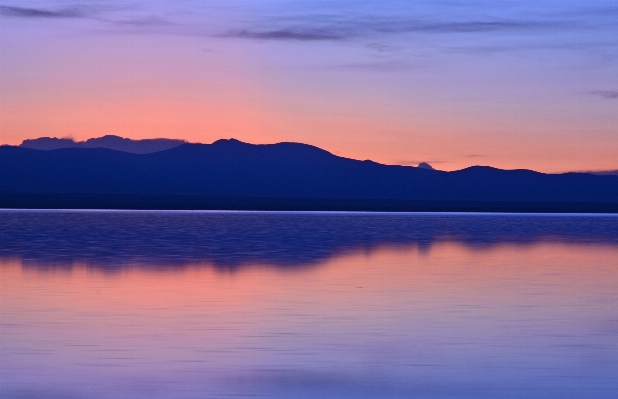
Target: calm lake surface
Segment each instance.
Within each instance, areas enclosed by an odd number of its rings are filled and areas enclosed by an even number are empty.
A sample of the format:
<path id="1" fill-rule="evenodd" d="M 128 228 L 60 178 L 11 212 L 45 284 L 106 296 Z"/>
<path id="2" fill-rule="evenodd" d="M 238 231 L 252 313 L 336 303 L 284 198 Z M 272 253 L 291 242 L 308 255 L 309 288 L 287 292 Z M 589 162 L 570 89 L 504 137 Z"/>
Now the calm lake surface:
<path id="1" fill-rule="evenodd" d="M 618 398 L 618 215 L 535 215 L 199 212 L 59 211 L 0 211 L 0 398 L 212 398 L 233 397 L 314 398 Z"/>

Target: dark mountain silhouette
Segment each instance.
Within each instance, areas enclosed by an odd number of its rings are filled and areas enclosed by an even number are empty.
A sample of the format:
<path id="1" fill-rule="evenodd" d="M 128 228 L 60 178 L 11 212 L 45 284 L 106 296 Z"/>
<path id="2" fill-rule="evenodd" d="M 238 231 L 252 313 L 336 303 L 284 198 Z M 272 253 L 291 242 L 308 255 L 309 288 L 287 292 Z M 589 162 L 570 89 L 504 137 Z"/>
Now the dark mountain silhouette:
<path id="1" fill-rule="evenodd" d="M 418 166 L 418 168 L 434 170 L 434 168 L 429 164 L 425 162 L 421 162 Z"/>
<path id="2" fill-rule="evenodd" d="M 542 203 L 551 204 L 534 210 L 565 209 L 553 204 L 596 204 L 591 209 L 606 204 L 618 205 L 618 176 L 601 176 L 583 173 L 545 174 L 527 170 L 506 170 L 477 166 L 453 172 L 448 172 L 405 166 L 391 166 L 339 157 L 313 146 L 295 143 L 283 143 L 268 145 L 252 145 L 232 139 L 218 141 L 212 144 L 183 144 L 168 150 L 146 154 L 134 154 L 101 148 L 69 148 L 45 151 L 9 146 L 0 147 L 0 192 L 4 193 L 4 207 L 30 207 L 26 194 L 37 194 L 42 202 L 64 195 L 80 195 L 96 207 L 126 207 L 91 201 L 118 195 L 133 204 L 129 207 L 159 208 L 148 201 L 162 201 L 162 208 L 208 209 L 212 207 L 234 209 L 386 209 L 380 206 L 389 201 L 394 210 L 411 209 L 405 201 L 446 201 L 452 204 L 473 203 Z M 199 205 L 204 198 L 220 198 L 218 202 Z M 307 203 L 308 198 L 321 201 L 317 208 Z M 488 208 L 495 210 L 510 210 L 506 207 Z M 440 210 L 466 210 L 447 207 Z M 484 210 L 474 206 L 468 210 Z M 585 206 L 572 210 L 588 210 Z M 356 205 L 347 207 L 343 203 Z"/>
<path id="3" fill-rule="evenodd" d="M 134 140 L 112 135 L 107 135 L 99 138 L 92 138 L 82 142 L 77 142 L 70 138 L 55 138 L 45 137 L 23 141 L 20 147 L 42 150 L 52 150 L 64 148 L 105 148 L 120 151 L 139 154 L 144 154 L 167 150 L 187 142 L 183 140 L 169 139 L 154 139 Z"/>

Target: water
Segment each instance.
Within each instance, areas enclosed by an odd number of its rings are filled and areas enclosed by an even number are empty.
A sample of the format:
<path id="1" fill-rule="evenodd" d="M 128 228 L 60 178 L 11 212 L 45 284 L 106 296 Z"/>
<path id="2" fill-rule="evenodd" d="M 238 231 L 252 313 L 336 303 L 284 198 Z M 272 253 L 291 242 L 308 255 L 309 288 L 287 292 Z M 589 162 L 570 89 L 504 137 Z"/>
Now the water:
<path id="1" fill-rule="evenodd" d="M 304 398 L 612 398 L 618 397 L 618 215 L 523 215 L 210 212 L 0 211 L 0 398 L 210 398 L 233 397 Z"/>

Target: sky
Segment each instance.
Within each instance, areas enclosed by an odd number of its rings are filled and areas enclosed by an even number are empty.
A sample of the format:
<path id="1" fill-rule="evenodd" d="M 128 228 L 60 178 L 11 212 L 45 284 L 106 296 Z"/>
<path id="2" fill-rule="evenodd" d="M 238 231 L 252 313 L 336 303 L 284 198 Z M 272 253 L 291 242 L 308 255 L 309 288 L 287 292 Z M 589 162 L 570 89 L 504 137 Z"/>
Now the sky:
<path id="1" fill-rule="evenodd" d="M 315 145 L 341 156 L 390 164 L 414 165 L 425 161 L 442 170 L 456 170 L 472 165 L 488 165 L 508 169 L 526 168 L 547 172 L 618 169 L 618 3 L 614 0 L 520 0 L 516 1 L 462 0 L 285 0 L 124 0 L 54 1 L 0 0 L 0 144 L 17 144 L 35 137 L 72 137 L 79 140 L 111 134 L 137 139 L 163 137 L 206 143 L 230 137 L 251 143 L 300 142 Z"/>

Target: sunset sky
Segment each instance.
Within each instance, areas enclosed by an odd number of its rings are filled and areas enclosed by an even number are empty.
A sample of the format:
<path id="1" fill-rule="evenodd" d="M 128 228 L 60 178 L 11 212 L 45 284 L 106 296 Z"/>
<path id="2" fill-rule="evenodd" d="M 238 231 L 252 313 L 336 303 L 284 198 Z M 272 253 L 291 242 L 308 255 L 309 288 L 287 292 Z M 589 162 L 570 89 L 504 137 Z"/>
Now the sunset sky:
<path id="1" fill-rule="evenodd" d="M 230 137 L 251 143 L 302 142 L 315 145 L 342 156 L 385 163 L 415 165 L 424 160 L 439 169 L 452 170 L 478 164 L 507 168 L 528 168 L 546 172 L 618 169 L 618 2 L 614 0 L 522 0 L 518 1 L 462 0 L 312 0 L 165 0 L 149 1 L 127 0 L 52 1 L 0 0 L 0 144 L 18 144 L 25 139 L 45 136 L 84 139 L 110 134 L 137 139 L 163 137 L 206 143 Z"/>

